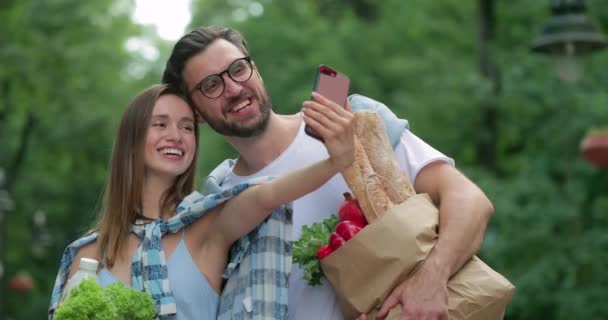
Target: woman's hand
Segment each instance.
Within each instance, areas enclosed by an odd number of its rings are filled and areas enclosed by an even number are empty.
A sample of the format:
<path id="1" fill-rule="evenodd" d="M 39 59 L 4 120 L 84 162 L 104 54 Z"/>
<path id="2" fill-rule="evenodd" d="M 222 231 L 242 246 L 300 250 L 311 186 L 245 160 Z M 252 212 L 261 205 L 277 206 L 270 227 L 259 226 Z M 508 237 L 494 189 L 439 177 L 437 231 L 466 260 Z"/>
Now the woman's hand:
<path id="1" fill-rule="evenodd" d="M 319 94 L 313 91 L 312 96 L 312 100 L 303 102 L 303 107 L 304 121 L 308 125 L 323 137 L 325 145 L 328 151 L 331 160 L 338 170 L 344 169 L 350 166 L 354 160 L 354 115 L 351 110 L 350 102 L 347 100 L 346 109 Z"/>

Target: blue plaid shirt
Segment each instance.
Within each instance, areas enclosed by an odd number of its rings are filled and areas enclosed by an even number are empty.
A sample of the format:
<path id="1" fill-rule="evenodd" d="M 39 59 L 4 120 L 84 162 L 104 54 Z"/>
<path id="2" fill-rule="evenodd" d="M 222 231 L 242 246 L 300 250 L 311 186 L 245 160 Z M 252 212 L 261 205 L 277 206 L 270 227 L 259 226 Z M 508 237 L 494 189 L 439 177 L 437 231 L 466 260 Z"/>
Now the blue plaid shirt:
<path id="1" fill-rule="evenodd" d="M 218 311 L 218 320 L 247 319 L 266 320 L 287 319 L 288 313 L 288 282 L 292 261 L 292 208 L 290 204 L 276 209 L 266 221 L 236 243 L 231 251 L 230 260 L 223 277 L 227 280 L 220 297 L 220 303 Z"/>

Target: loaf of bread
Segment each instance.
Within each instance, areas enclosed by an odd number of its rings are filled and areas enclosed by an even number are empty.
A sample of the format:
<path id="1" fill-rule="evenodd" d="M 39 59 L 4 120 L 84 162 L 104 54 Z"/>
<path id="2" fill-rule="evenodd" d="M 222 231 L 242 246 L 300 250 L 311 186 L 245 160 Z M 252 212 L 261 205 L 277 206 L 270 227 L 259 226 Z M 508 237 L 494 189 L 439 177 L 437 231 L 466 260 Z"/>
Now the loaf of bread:
<path id="1" fill-rule="evenodd" d="M 390 200 L 395 204 L 399 204 L 403 202 L 408 198 L 416 194 L 406 173 L 402 171 L 396 159 L 391 145 L 389 141 L 383 121 L 377 113 L 372 111 L 361 111 L 355 113 L 355 132 L 362 144 L 372 168 L 379 177 L 382 182 L 383 187 Z"/>
<path id="2" fill-rule="evenodd" d="M 341 172 L 346 182 L 350 188 L 358 202 L 369 224 L 373 222 L 389 208 L 394 204 L 391 201 L 384 190 L 382 180 L 374 171 L 359 138 L 355 135 L 355 159 L 352 165 Z"/>

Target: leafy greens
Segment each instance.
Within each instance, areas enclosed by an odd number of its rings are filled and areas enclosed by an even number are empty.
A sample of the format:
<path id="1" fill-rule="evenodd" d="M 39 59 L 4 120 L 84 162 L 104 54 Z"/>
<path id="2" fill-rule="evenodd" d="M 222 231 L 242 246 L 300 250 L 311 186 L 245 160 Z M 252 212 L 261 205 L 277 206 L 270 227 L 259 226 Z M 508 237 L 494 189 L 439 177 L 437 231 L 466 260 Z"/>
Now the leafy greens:
<path id="1" fill-rule="evenodd" d="M 327 244 L 330 235 L 334 230 L 338 222 L 338 219 L 336 215 L 332 215 L 331 217 L 320 222 L 313 223 L 312 225 L 303 227 L 301 236 L 298 240 L 294 242 L 293 253 L 293 262 L 300 265 L 304 272 L 303 278 L 312 286 L 320 285 L 322 276 L 324 275 L 318 258 L 317 257 L 317 250 L 323 245 Z"/>

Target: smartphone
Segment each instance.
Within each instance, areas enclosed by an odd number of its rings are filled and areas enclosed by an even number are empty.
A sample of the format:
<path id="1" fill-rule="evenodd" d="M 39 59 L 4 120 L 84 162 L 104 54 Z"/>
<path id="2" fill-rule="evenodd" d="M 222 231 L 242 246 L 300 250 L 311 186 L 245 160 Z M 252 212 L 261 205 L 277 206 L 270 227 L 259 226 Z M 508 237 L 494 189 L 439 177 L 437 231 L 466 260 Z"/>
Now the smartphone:
<path id="1" fill-rule="evenodd" d="M 317 70 L 316 79 L 313 87 L 313 91 L 318 93 L 341 106 L 345 109 L 348 96 L 350 83 L 349 77 L 325 65 L 320 65 Z M 305 132 L 312 137 L 317 139 L 323 142 L 323 138 L 313 129 L 306 125 L 305 128 Z"/>

